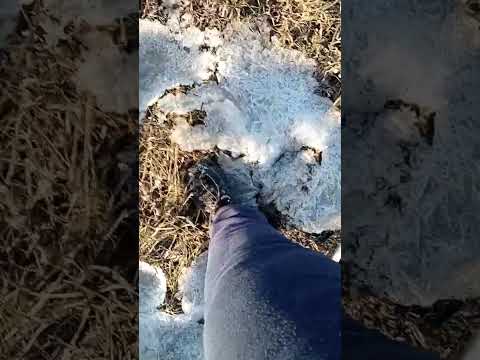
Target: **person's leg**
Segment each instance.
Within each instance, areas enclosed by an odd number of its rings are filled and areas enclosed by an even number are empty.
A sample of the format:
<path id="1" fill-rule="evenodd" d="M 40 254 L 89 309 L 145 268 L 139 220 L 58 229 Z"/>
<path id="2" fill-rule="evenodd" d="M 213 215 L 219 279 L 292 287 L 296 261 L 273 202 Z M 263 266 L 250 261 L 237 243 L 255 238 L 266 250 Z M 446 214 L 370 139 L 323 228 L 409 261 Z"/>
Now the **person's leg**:
<path id="1" fill-rule="evenodd" d="M 322 255 L 303 248 L 289 241 L 271 226 L 261 212 L 253 208 L 233 206 L 225 206 L 217 212 L 212 224 L 205 288 L 205 318 L 204 341 L 205 356 L 207 360 L 236 360 L 331 359 L 338 360 L 340 355 L 341 297 L 339 265 Z"/>
<path id="2" fill-rule="evenodd" d="M 307 359 L 381 360 L 390 359 L 439 360 L 438 355 L 417 350 L 405 344 L 389 340 L 377 331 L 367 329 L 358 322 L 346 317 L 341 325 L 341 294 L 340 265 L 323 256 L 302 248 L 292 243 L 274 229 L 257 209 L 245 207 L 225 206 L 217 213 L 212 224 L 205 288 L 206 303 L 205 312 L 204 346 L 206 360 Z"/>

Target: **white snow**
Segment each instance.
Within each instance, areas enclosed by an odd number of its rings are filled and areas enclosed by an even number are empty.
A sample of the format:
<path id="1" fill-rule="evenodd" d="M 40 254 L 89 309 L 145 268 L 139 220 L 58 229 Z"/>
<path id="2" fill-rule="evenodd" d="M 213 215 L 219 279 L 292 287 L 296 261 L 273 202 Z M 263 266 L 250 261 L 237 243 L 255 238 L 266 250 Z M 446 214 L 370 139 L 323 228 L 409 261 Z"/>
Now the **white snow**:
<path id="1" fill-rule="evenodd" d="M 129 110 L 134 109 L 138 106 L 138 52 L 128 53 L 113 43 L 111 36 L 107 32 L 95 32 L 84 34 L 82 38 L 83 43 L 89 48 L 79 60 L 78 69 L 74 76 L 75 82 L 79 88 L 94 94 L 96 98 L 97 105 L 105 111 L 121 113 L 125 113 Z"/>
<path id="2" fill-rule="evenodd" d="M 171 20 L 172 25 L 163 25 L 146 21 L 140 21 L 141 44 L 140 83 L 140 111 L 144 112 L 147 106 L 158 100 L 166 90 L 180 84 L 197 86 L 186 94 L 163 96 L 156 104 L 163 113 L 184 114 L 194 110 L 204 110 L 207 115 L 204 125 L 191 126 L 184 120 L 178 119 L 171 138 L 187 151 L 212 149 L 216 147 L 229 151 L 235 156 L 243 155 L 242 162 L 252 170 L 254 180 L 261 186 L 261 197 L 263 202 L 273 202 L 281 213 L 287 216 L 291 224 L 308 232 L 319 232 L 340 227 L 340 123 L 339 114 L 333 110 L 330 100 L 316 95 L 317 82 L 313 76 L 316 64 L 298 52 L 281 48 L 275 41 L 271 42 L 243 25 L 233 25 L 222 33 L 223 37 L 211 32 L 205 33 L 187 24 Z M 203 51 L 199 48 L 205 44 L 215 48 Z M 210 80 L 215 71 L 216 81 Z"/>
<path id="3" fill-rule="evenodd" d="M 141 20 L 139 34 L 140 39 L 139 52 L 140 59 L 139 70 L 140 87 L 139 92 L 139 104 L 140 118 L 144 114 L 147 107 L 154 103 L 166 90 L 181 85 L 189 85 L 201 82 L 208 79 L 213 68 L 215 56 L 210 52 L 201 52 L 200 47 L 204 44 L 217 45 L 219 41 L 216 31 L 202 32 L 194 27 L 183 33 L 176 32 L 180 25 L 175 19 L 171 19 L 167 25 L 147 20 Z"/>
<path id="4" fill-rule="evenodd" d="M 111 30 L 105 31 L 110 26 L 115 26 L 116 19 L 125 17 L 138 11 L 137 4 L 124 0 L 117 1 L 111 0 L 94 1 L 90 0 L 75 1 L 55 0 L 44 0 L 45 10 L 35 16 L 44 32 L 42 36 L 48 46 L 55 49 L 61 40 L 71 39 L 71 34 L 65 34 L 67 24 L 74 27 L 76 40 L 82 43 L 81 52 L 74 60 L 75 72 L 72 79 L 82 92 L 86 92 L 95 96 L 96 104 L 103 110 L 108 112 L 125 113 L 130 110 L 138 108 L 138 53 L 134 51 L 129 53 L 118 44 L 115 45 Z"/>
<path id="5" fill-rule="evenodd" d="M 186 314 L 193 320 L 197 321 L 203 318 L 204 310 L 204 288 L 207 265 L 208 253 L 206 252 L 199 256 L 187 270 L 183 274 L 178 281 L 179 285 L 179 295 L 182 299 L 182 311 Z"/>
<path id="6" fill-rule="evenodd" d="M 341 245 L 339 245 L 334 254 L 332 258 L 332 260 L 336 262 L 340 262 L 341 258 Z"/>
<path id="7" fill-rule="evenodd" d="M 139 324 L 140 359 L 145 360 L 199 360 L 203 359 L 202 334 L 203 326 L 192 320 L 186 315 L 173 316 L 160 312 L 158 313 L 148 314 L 140 313 Z"/>
<path id="8" fill-rule="evenodd" d="M 163 304 L 166 292 L 166 279 L 162 270 L 154 267 L 144 262 L 140 261 L 139 264 L 139 293 L 140 303 L 139 307 L 141 313 L 151 313 L 156 312 L 159 307 Z"/>
<path id="9" fill-rule="evenodd" d="M 140 359 L 145 360 L 203 360 L 202 334 L 203 326 L 198 321 L 203 318 L 203 291 L 206 268 L 206 255 L 202 255 L 186 273 L 179 285 L 183 293 L 182 306 L 186 314 L 170 315 L 158 310 L 164 301 L 166 289 L 166 280 L 162 270 L 143 262 L 139 262 L 139 287 L 140 291 L 139 320 L 139 343 Z"/>

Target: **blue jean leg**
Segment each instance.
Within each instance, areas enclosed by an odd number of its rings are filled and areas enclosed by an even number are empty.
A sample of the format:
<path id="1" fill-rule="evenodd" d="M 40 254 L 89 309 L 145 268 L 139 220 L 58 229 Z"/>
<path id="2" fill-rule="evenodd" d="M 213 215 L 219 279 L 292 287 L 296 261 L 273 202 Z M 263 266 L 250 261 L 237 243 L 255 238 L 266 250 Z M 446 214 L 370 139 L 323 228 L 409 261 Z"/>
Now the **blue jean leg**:
<path id="1" fill-rule="evenodd" d="M 358 323 L 346 317 L 342 319 L 340 266 L 323 255 L 306 249 L 289 241 L 269 224 L 263 214 L 256 209 L 244 207 L 226 206 L 218 211 L 212 223 L 205 287 L 205 313 L 204 346 L 206 360 L 337 360 L 341 358 L 348 360 L 398 360 L 402 359 L 423 360 L 439 360 L 438 356 L 416 350 L 404 344 L 389 340 L 376 331 L 366 329 Z"/>
<path id="2" fill-rule="evenodd" d="M 341 303 L 340 270 L 338 265 L 322 255 L 305 249 L 291 242 L 273 228 L 258 210 L 251 208 L 228 206 L 219 210 L 213 221 L 205 287 L 206 310 L 205 314 L 204 347 L 207 360 L 266 360 L 301 359 L 316 360 L 339 359 L 340 351 Z"/>

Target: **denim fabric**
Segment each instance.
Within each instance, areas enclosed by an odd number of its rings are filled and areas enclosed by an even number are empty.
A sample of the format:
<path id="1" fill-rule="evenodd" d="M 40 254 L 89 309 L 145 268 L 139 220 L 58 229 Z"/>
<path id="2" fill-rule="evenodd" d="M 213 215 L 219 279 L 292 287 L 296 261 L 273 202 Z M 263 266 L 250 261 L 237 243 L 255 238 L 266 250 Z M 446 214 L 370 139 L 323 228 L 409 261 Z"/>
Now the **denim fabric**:
<path id="1" fill-rule="evenodd" d="M 212 223 L 205 287 L 205 310 L 204 347 L 206 360 L 337 360 L 341 358 L 343 342 L 343 358 L 355 360 L 438 359 L 429 354 L 421 353 L 400 343 L 393 342 L 376 332 L 365 329 L 350 319 L 343 320 L 344 336 L 342 343 L 341 271 L 339 264 L 320 254 L 309 250 L 291 242 L 271 226 L 263 214 L 253 207 L 225 206 L 218 211 Z"/>

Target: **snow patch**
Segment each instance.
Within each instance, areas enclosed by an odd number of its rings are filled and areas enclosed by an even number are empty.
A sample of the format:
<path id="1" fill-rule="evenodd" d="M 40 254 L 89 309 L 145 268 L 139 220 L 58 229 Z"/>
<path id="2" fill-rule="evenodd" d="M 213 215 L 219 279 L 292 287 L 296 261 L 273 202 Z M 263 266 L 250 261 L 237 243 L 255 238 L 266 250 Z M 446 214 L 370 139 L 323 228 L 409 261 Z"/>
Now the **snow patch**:
<path id="1" fill-rule="evenodd" d="M 109 34 L 98 32 L 93 32 L 84 35 L 82 39 L 89 49 L 85 54 L 74 77 L 75 81 L 81 89 L 92 92 L 96 97 L 97 103 L 104 111 L 121 113 L 125 113 L 132 109 L 136 109 L 138 105 L 138 77 L 137 73 L 138 65 L 138 53 L 128 53 L 113 43 L 111 36 Z"/>
<path id="2" fill-rule="evenodd" d="M 139 322 L 139 343 L 140 359 L 145 360 L 156 360 L 160 359 L 171 360 L 203 360 L 202 334 L 203 326 L 199 321 L 203 316 L 203 284 L 206 268 L 206 256 L 200 256 L 187 272 L 180 286 L 183 292 L 184 300 L 182 304 L 187 313 L 173 316 L 158 310 L 165 298 L 166 286 L 166 280 L 162 270 L 143 262 L 139 262 L 139 287 L 140 291 Z"/>
<path id="3" fill-rule="evenodd" d="M 140 261 L 139 264 L 139 283 L 140 313 L 151 313 L 156 312 L 159 307 L 163 304 L 166 292 L 166 279 L 162 270 L 154 267 L 144 262 Z"/>
<path id="4" fill-rule="evenodd" d="M 214 67 L 215 55 L 211 52 L 201 51 L 202 46 L 218 46 L 220 39 L 218 33 L 214 31 L 203 32 L 193 27 L 181 34 L 175 31 L 180 25 L 172 18 L 167 25 L 147 20 L 140 20 L 140 28 L 139 32 L 140 42 L 139 48 L 140 54 L 139 74 L 140 84 L 139 92 L 140 96 L 139 103 L 140 118 L 142 118 L 148 106 L 152 105 L 168 89 L 181 85 L 190 85 L 208 80 Z"/>
<path id="5" fill-rule="evenodd" d="M 192 320 L 200 320 L 203 318 L 204 310 L 204 288 L 207 265 L 208 253 L 206 252 L 198 257 L 179 279 L 179 292 L 182 299 L 182 309 L 184 313 L 190 316 Z"/>
<path id="6" fill-rule="evenodd" d="M 172 316 L 164 313 L 144 314 L 140 313 L 139 320 L 139 325 L 140 359 L 145 360 L 199 360 L 203 359 L 202 334 L 203 326 L 184 315 Z"/>
<path id="7" fill-rule="evenodd" d="M 298 52 L 281 48 L 275 41 L 271 42 L 243 25 L 232 26 L 223 33 L 223 39 L 187 25 L 165 25 L 141 21 L 140 108 L 142 112 L 169 89 L 180 84 L 196 86 L 186 94 L 169 94 L 160 98 L 156 105 L 165 114 L 186 114 L 194 110 L 204 110 L 207 115 L 204 125 L 191 126 L 183 119 L 178 120 L 172 134 L 172 139 L 185 151 L 220 149 L 231 152 L 233 156 L 242 156 L 243 163 L 249 167 L 255 180 L 261 188 L 262 201 L 271 202 L 297 227 L 305 231 L 318 233 L 327 229 L 338 229 L 340 225 L 340 118 L 329 100 L 316 95 L 318 83 L 314 77 L 315 63 Z M 203 45 L 207 45 L 207 49 L 200 50 Z"/>
<path id="8" fill-rule="evenodd" d="M 96 103 L 103 111 L 121 113 L 125 113 L 138 107 L 138 53 L 134 51 L 129 53 L 119 45 L 114 43 L 111 31 L 106 31 L 105 26 L 115 24 L 116 19 L 125 17 L 138 12 L 137 5 L 125 0 L 118 1 L 108 0 L 95 1 L 91 0 L 76 1 L 52 0 L 44 0 L 45 11 L 35 15 L 44 31 L 42 36 L 48 46 L 55 49 L 61 40 L 68 40 L 73 35 L 65 33 L 67 25 L 75 30 L 75 39 L 82 43 L 82 52 L 75 60 L 76 71 L 73 75 L 73 81 L 78 84 L 80 90 L 93 94 L 96 98 Z"/>

